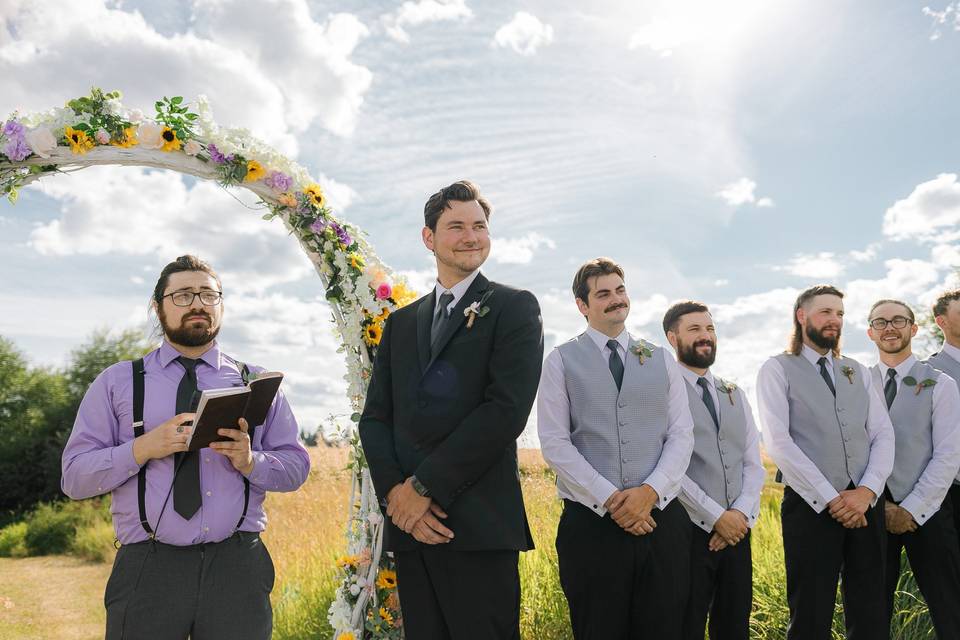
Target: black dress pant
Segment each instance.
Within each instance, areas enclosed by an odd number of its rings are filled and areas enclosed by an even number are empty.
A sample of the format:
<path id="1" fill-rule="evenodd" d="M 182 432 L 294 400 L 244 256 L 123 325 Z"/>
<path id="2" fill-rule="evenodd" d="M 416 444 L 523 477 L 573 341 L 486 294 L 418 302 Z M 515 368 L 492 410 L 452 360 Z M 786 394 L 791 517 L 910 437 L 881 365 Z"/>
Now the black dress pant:
<path id="1" fill-rule="evenodd" d="M 122 546 L 118 551 L 105 593 L 107 615 L 106 640 L 185 640 L 188 636 L 193 640 L 268 640 L 272 633 L 272 610 L 269 595 L 273 587 L 275 575 L 272 561 L 258 533 L 238 532 L 222 542 L 183 546 L 175 546 L 146 541 Z"/>
<path id="2" fill-rule="evenodd" d="M 937 637 L 943 640 L 960 638 L 960 545 L 954 525 L 954 511 L 951 501 L 946 499 L 940 510 L 915 531 L 897 535 L 888 533 L 886 579 L 888 621 L 892 618 L 895 592 L 901 568 L 901 553 L 904 548 L 918 586 L 926 601 Z"/>
<path id="3" fill-rule="evenodd" d="M 395 552 L 397 564 L 398 593 L 402 610 L 404 631 L 406 640 L 519 640 L 520 590 L 518 563 L 519 552 L 514 550 L 460 551 L 424 545 L 421 549 Z"/>
<path id="4" fill-rule="evenodd" d="M 681 638 L 683 613 L 689 593 L 690 521 L 684 508 L 675 499 L 662 511 L 655 509 L 652 514 L 657 526 L 652 533 L 638 536 L 626 532 L 617 525 L 608 514 L 602 517 L 581 504 L 566 499 L 558 528 L 556 544 L 561 585 L 568 601 L 574 636 L 577 640 L 677 640 Z"/>
<path id="5" fill-rule="evenodd" d="M 831 517 L 827 508 L 817 514 L 791 487 L 785 487 L 781 513 L 790 619 L 787 630 L 787 640 L 830 640 L 838 580 L 841 573 L 846 635 L 849 640 L 885 640 L 889 633 L 886 618 L 882 613 L 885 600 L 884 574 L 886 533 L 884 521 L 884 497 L 880 497 L 876 505 L 866 511 L 867 527 L 847 529 Z"/>
<path id="6" fill-rule="evenodd" d="M 749 621 L 752 604 L 752 562 L 750 533 L 736 545 L 713 552 L 707 547 L 712 534 L 691 523 L 690 567 L 691 571 L 690 594 L 684 619 L 684 640 L 703 640 L 709 612 L 709 640 L 749 640 Z"/>
<path id="7" fill-rule="evenodd" d="M 952 507 L 952 513 L 954 525 L 954 528 L 958 535 L 958 542 L 960 542 L 960 484 L 955 483 L 951 487 L 945 500 L 945 502 L 950 502 Z"/>

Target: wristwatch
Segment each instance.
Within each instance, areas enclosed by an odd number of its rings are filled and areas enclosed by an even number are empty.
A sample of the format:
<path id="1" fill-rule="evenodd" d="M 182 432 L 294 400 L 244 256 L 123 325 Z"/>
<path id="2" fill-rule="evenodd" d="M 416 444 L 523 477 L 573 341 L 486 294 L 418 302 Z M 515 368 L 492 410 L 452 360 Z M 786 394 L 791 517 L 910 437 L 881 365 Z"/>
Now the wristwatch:
<path id="1" fill-rule="evenodd" d="M 423 497 L 429 497 L 429 489 L 420 482 L 415 476 L 411 476 L 411 483 L 413 488 L 417 494 Z"/>

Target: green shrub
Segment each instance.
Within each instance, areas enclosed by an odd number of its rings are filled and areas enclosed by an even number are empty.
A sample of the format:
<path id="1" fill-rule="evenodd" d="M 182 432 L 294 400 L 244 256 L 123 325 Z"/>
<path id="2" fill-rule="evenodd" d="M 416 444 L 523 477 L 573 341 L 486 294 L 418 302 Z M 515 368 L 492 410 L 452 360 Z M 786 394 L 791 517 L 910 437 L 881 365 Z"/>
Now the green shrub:
<path id="1" fill-rule="evenodd" d="M 105 521 L 100 520 L 81 526 L 77 530 L 70 549 L 71 554 L 93 562 L 104 562 L 111 558 L 115 549 L 114 543 L 115 535 L 112 523 Z"/>
<path id="2" fill-rule="evenodd" d="M 40 505 L 27 519 L 27 530 L 25 540 L 30 555 L 44 555 L 65 553 L 70 549 L 76 531 L 81 522 L 81 517 L 76 509 L 62 508 L 55 503 Z"/>
<path id="3" fill-rule="evenodd" d="M 7 526 L 0 530 L 0 557 L 26 557 L 28 553 L 26 542 L 27 523 L 23 522 L 18 522 Z"/>

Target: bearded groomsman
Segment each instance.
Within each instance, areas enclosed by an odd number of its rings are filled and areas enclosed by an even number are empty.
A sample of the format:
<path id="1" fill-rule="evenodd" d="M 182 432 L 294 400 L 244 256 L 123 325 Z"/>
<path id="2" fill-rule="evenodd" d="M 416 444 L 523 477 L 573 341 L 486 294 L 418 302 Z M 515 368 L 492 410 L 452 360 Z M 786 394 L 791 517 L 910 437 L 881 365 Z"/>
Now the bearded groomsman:
<path id="1" fill-rule="evenodd" d="M 747 640 L 752 599 L 752 572 L 750 529 L 756 522 L 765 475 L 759 452 L 759 433 L 744 392 L 732 384 L 714 376 L 710 370 L 716 358 L 717 337 L 713 320 L 707 306 L 699 302 L 685 301 L 673 305 L 664 315 L 663 328 L 681 366 L 694 425 L 695 445 L 679 497 L 691 520 L 691 569 L 690 594 L 684 618 L 684 639 L 703 640 L 709 612 L 709 636 L 711 640 Z"/>
<path id="2" fill-rule="evenodd" d="M 944 341 L 940 352 L 928 358 L 927 363 L 946 373 L 960 385 L 960 288 L 943 292 L 937 299 L 933 307 L 933 314 L 936 322 L 943 334 Z M 960 535 L 960 475 L 958 475 L 948 493 L 952 505 L 954 528 Z"/>
<path id="3" fill-rule="evenodd" d="M 894 432 L 882 398 L 872 386 L 869 371 L 859 363 L 838 353 L 844 314 L 843 293 L 831 285 L 817 285 L 800 293 L 793 308 L 793 334 L 788 351 L 768 359 L 759 372 L 757 386 L 763 440 L 768 454 L 779 467 L 785 484 L 781 513 L 790 619 L 787 629 L 787 640 L 826 640 L 830 639 L 838 577 L 841 572 L 847 639 L 872 640 L 889 636 L 885 617 L 875 614 L 884 601 L 884 546 L 883 491 L 894 460 Z"/>
<path id="4" fill-rule="evenodd" d="M 556 472 L 558 492 L 565 502 L 556 537 L 561 585 L 568 600 L 574 636 L 578 639 L 597 638 L 670 640 L 681 638 L 682 616 L 689 589 L 689 520 L 676 497 L 693 448 L 693 425 L 684 380 L 675 361 L 665 350 L 631 336 L 624 328 L 630 305 L 621 267 L 607 258 L 597 258 L 582 265 L 574 277 L 573 290 L 578 309 L 588 322 L 586 332 L 554 349 L 545 360 L 538 397 L 538 430 L 544 458 Z"/>
<path id="5" fill-rule="evenodd" d="M 905 547 L 914 576 L 927 603 L 937 638 L 960 638 L 960 547 L 954 527 L 950 501 L 943 502 L 960 466 L 960 393 L 953 379 L 912 355 L 911 342 L 918 329 L 913 311 L 902 301 L 884 299 L 875 303 L 870 311 L 868 334 L 878 347 L 880 362 L 870 369 L 876 390 L 884 395 L 896 437 L 894 467 L 886 485 L 885 521 L 888 534 L 887 545 L 886 588 L 888 621 L 892 618 L 895 592 L 900 573 L 902 551 Z"/>

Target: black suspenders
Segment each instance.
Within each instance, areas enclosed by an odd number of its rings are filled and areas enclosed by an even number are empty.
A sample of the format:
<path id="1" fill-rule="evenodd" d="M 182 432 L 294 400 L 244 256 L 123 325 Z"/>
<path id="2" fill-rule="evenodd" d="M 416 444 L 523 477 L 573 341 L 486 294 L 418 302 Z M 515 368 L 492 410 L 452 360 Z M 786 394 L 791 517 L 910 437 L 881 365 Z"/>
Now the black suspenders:
<path id="1" fill-rule="evenodd" d="M 138 437 L 144 434 L 143 414 L 145 391 L 145 375 L 144 360 L 141 358 L 133 362 L 133 428 L 134 436 Z M 146 475 L 147 463 L 143 463 L 138 474 L 138 499 L 139 519 L 142 526 L 150 539 L 155 539 L 155 534 L 149 524 L 146 513 L 145 499 L 146 489 Z M 250 484 L 247 478 L 243 476 L 244 486 L 244 502 L 242 514 L 236 526 L 237 531 L 242 524 L 247 514 L 250 492 Z M 239 368 L 243 383 L 247 385 L 250 373 L 247 365 L 225 356 Z M 255 426 L 250 426 L 248 432 L 252 445 Z"/>

